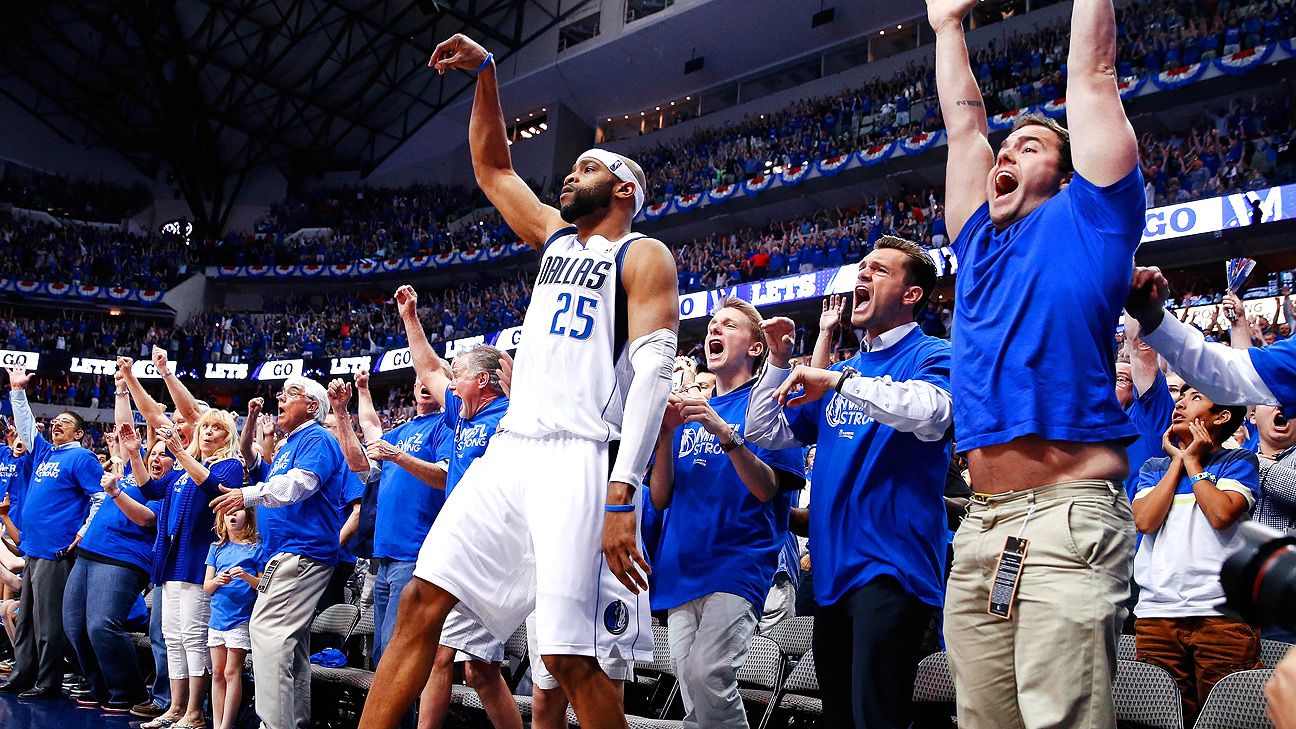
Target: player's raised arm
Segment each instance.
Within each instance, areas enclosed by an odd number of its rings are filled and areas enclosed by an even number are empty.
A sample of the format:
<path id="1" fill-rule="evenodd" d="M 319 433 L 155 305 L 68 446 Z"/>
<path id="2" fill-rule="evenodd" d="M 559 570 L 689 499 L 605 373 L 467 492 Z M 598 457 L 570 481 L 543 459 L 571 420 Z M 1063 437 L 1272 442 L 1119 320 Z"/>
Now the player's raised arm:
<path id="1" fill-rule="evenodd" d="M 988 140 L 988 127 L 983 98 L 971 68 L 962 22 L 979 0 L 927 0 L 929 22 L 936 34 L 936 77 L 938 96 L 947 134 L 948 150 L 946 185 L 946 220 L 949 238 L 955 239 L 970 216 L 986 201 L 986 180 L 994 163 L 994 154 Z"/>
<path id="2" fill-rule="evenodd" d="M 477 84 L 469 128 L 470 150 L 475 176 L 480 188 L 513 231 L 534 248 L 540 248 L 553 232 L 566 226 L 557 209 L 544 204 L 513 169 L 508 146 L 506 127 L 498 92 L 496 70 L 492 56 L 481 45 L 461 34 L 457 34 L 437 46 L 428 64 L 442 74 L 451 69 L 460 69 L 476 74 Z"/>
<path id="3" fill-rule="evenodd" d="M 1111 0 L 1074 0 L 1070 44 L 1067 62 L 1066 97 L 1067 126 L 1070 133 L 1071 153 L 1075 170 L 1081 177 L 1099 187 L 1106 187 L 1122 179 L 1138 165 L 1137 137 L 1124 112 L 1117 86 L 1116 63 L 1116 24 Z"/>

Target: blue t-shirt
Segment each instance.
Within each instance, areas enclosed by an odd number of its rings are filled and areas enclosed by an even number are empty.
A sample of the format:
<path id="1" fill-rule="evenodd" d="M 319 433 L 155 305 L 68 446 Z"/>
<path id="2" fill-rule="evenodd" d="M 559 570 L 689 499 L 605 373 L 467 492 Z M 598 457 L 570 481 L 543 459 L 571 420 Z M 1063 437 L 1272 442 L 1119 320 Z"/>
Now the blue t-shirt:
<path id="1" fill-rule="evenodd" d="M 255 588 L 240 578 L 233 578 L 229 584 L 217 587 L 211 598 L 209 625 L 211 629 L 224 631 L 229 630 L 249 621 L 257 594 Z M 263 572 L 268 559 L 263 542 L 244 544 L 226 542 L 220 545 L 212 544 L 206 556 L 205 564 L 215 569 L 217 575 L 236 566 L 251 574 L 259 574 Z"/>
<path id="2" fill-rule="evenodd" d="M 446 486 L 447 498 L 472 463 L 485 452 L 490 440 L 498 429 L 499 422 L 508 410 L 509 401 L 508 397 L 498 397 L 485 405 L 470 419 L 461 418 L 462 401 L 447 388 L 445 395 L 446 406 L 444 415 L 446 426 L 453 431 L 453 449 L 449 462 Z"/>
<path id="3" fill-rule="evenodd" d="M 384 462 L 382 466 L 375 522 L 374 557 L 404 561 L 415 561 L 422 543 L 445 502 L 445 491 L 425 484 L 408 471 L 390 462 Z M 453 432 L 446 426 L 440 412 L 416 417 L 383 435 L 383 440 L 423 461 L 438 462 L 449 458 Z"/>
<path id="4" fill-rule="evenodd" d="M 1283 409 L 1290 414 L 1296 414 L 1296 336 L 1279 341 L 1272 345 L 1247 350 L 1253 364 L 1264 383 L 1275 396 Z"/>
<path id="5" fill-rule="evenodd" d="M 967 220 L 953 246 L 959 262 L 954 327 L 953 404 L 959 449 L 968 450 L 1005 443 L 1030 434 L 1050 440 L 1092 442 L 1133 439 L 1138 433 L 1120 407 L 1114 392 L 1115 331 L 1132 277 L 1134 255 L 1144 226 L 1143 178 L 1137 165 L 1124 179 L 1100 189 L 1076 173 L 1067 187 L 1022 219 L 998 232 L 991 221 L 987 202 Z"/>
<path id="6" fill-rule="evenodd" d="M 950 434 L 930 443 L 876 422 L 848 398 L 835 394 L 786 412 L 789 422 L 802 444 L 817 444 L 810 512 L 809 537 L 816 599 L 820 606 L 831 606 L 880 576 L 891 576 L 910 594 L 927 605 L 940 606 L 943 598 L 947 519 L 943 496 L 951 453 Z M 950 343 L 925 335 L 916 327 L 895 344 L 879 351 L 865 352 L 829 368 L 838 372 L 849 365 L 865 377 L 889 376 L 896 381 L 924 381 L 950 391 Z"/>
<path id="7" fill-rule="evenodd" d="M 1124 483 L 1128 497 L 1132 500 L 1136 492 L 1141 466 L 1149 459 L 1163 456 L 1162 437 L 1170 425 L 1176 403 L 1170 392 L 1164 375 L 1158 371 L 1154 383 L 1148 391 L 1139 395 L 1125 411 L 1139 433 L 1138 437 L 1126 447 L 1131 473 Z"/>
<path id="8" fill-rule="evenodd" d="M 347 470 L 345 478 L 342 499 L 339 509 L 340 524 L 344 524 L 349 517 L 352 510 L 352 505 L 361 501 L 365 494 L 365 485 L 357 473 Z M 356 560 L 355 554 L 348 543 L 339 543 L 338 563 L 354 564 Z"/>
<path id="9" fill-rule="evenodd" d="M 166 553 L 161 572 L 163 581 L 176 581 L 201 584 L 204 576 L 203 561 L 209 547 L 215 539 L 215 515 L 207 504 L 222 494 L 220 487 L 235 489 L 243 485 L 244 467 L 238 458 L 226 458 L 216 462 L 205 464 L 209 471 L 207 479 L 200 485 L 194 483 L 187 471 L 181 470 L 173 481 L 166 498 L 165 515 Z"/>
<path id="10" fill-rule="evenodd" d="M 78 552 L 86 552 L 113 560 L 128 563 L 147 573 L 151 570 L 156 527 L 143 527 L 130 520 L 120 508 L 117 499 L 105 498 L 78 547 Z M 137 485 L 129 463 L 125 467 L 125 475 L 118 484 L 122 491 L 136 501 L 142 503 L 156 514 L 161 510 L 161 500 L 147 500 Z"/>
<path id="11" fill-rule="evenodd" d="M 21 509 L 30 479 L 33 460 L 27 452 L 17 457 L 8 445 L 0 445 L 0 501 L 7 495 L 10 501 L 10 518 L 16 527 L 22 530 Z"/>
<path id="12" fill-rule="evenodd" d="M 23 550 L 30 556 L 48 560 L 54 559 L 58 551 L 71 545 L 89 513 L 89 494 L 103 492 L 99 482 L 103 474 L 102 466 L 92 452 L 73 442 L 57 447 L 50 444 L 41 434 L 36 433 L 32 447 L 33 470 L 23 505 Z"/>
<path id="13" fill-rule="evenodd" d="M 759 613 L 773 579 L 788 527 L 790 501 L 782 493 L 764 504 L 744 485 L 730 458 L 720 447 L 720 439 L 695 422 L 677 428 L 673 437 L 674 485 L 670 507 L 665 511 L 650 595 L 653 610 L 669 609 L 714 592 L 730 593 L 751 601 Z M 781 482 L 794 481 L 798 489 L 804 482 L 803 460 L 800 447 L 770 451 L 749 443 L 751 453 L 774 470 Z M 713 397 L 709 403 L 719 417 L 743 433 L 754 380 L 726 394 Z"/>
<path id="14" fill-rule="evenodd" d="M 336 565 L 339 549 L 340 517 L 339 506 L 342 496 L 347 468 L 338 442 L 321 424 L 314 422 L 289 435 L 278 451 L 266 475 L 267 480 L 296 468 L 316 475 L 321 483 L 314 492 L 298 503 L 259 509 L 258 515 L 267 532 L 266 547 L 270 556 L 283 552 L 302 555 L 329 565 Z"/>

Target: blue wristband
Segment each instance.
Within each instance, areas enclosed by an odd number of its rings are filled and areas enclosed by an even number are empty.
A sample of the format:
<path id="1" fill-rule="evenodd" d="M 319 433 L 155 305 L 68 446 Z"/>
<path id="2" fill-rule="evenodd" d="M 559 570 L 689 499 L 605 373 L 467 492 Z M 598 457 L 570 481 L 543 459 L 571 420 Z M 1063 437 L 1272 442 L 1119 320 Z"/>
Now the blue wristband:
<path id="1" fill-rule="evenodd" d="M 488 52 L 488 53 L 481 65 L 474 71 L 474 75 L 479 75 L 482 71 L 486 69 L 493 60 L 493 53 Z"/>
<path id="2" fill-rule="evenodd" d="M 605 512 L 631 512 L 635 510 L 635 504 L 629 504 L 619 505 L 611 504 L 605 504 Z"/>

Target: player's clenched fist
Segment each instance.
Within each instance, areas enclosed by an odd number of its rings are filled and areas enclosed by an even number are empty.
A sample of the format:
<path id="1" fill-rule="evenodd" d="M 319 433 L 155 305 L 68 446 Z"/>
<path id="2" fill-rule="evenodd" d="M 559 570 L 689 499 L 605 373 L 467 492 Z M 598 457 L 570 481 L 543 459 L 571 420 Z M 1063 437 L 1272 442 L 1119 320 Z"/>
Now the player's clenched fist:
<path id="1" fill-rule="evenodd" d="M 483 65 L 488 53 L 481 45 L 462 34 L 456 34 L 438 45 L 434 51 L 427 65 L 443 75 L 448 70 L 457 68 L 468 71 L 475 71 Z"/>
<path id="2" fill-rule="evenodd" d="M 395 291 L 395 300 L 400 316 L 404 317 L 413 318 L 417 318 L 417 305 L 418 297 L 417 293 L 413 287 L 408 285 L 403 285 Z"/>

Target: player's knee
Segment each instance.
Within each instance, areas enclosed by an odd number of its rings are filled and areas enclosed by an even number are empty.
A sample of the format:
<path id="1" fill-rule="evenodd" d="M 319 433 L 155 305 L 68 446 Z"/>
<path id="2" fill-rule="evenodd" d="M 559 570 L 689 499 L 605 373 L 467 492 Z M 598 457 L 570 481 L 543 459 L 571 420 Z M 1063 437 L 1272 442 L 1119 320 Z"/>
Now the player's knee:
<path id="1" fill-rule="evenodd" d="M 586 679 L 599 669 L 597 662 L 593 657 L 576 655 L 543 655 L 542 659 L 549 672 L 563 685 L 569 685 L 580 682 Z"/>
<path id="2" fill-rule="evenodd" d="M 465 681 L 469 687 L 480 692 L 484 689 L 488 690 L 497 687 L 502 678 L 499 666 L 496 664 L 473 660 L 469 660 L 465 665 Z"/>
<path id="3" fill-rule="evenodd" d="M 409 581 L 402 591 L 398 611 L 398 627 L 401 622 L 409 622 L 421 628 L 437 623 L 443 623 L 446 616 L 455 603 L 453 596 L 445 590 L 422 579 L 414 578 Z"/>

